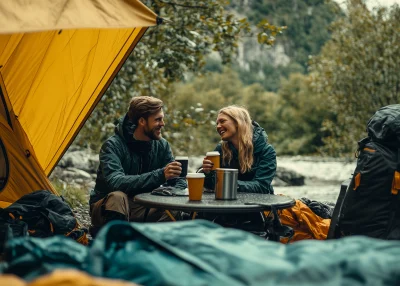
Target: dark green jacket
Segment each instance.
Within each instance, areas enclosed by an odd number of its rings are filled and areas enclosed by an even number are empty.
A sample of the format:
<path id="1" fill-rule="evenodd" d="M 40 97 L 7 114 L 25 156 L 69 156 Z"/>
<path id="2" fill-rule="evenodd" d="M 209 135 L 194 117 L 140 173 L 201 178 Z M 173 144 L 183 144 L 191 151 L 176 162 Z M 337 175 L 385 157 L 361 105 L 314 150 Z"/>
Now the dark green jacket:
<path id="1" fill-rule="evenodd" d="M 253 153 L 254 161 L 250 171 L 243 174 L 239 172 L 238 177 L 238 191 L 242 192 L 261 193 L 271 194 L 275 193 L 271 184 L 276 172 L 276 153 L 272 145 L 268 144 L 268 137 L 265 131 L 257 123 L 253 121 L 253 143 L 254 149 Z M 233 153 L 233 158 L 229 164 L 223 164 L 222 160 L 223 156 L 221 144 L 218 144 L 215 149 L 217 151 L 221 154 L 220 159 L 220 164 L 221 168 L 230 168 L 239 169 L 238 150 L 229 142 L 229 146 Z M 215 183 L 215 170 L 206 175 L 205 186 L 210 189 L 214 189 Z"/>
<path id="2" fill-rule="evenodd" d="M 147 141 L 140 141 L 133 139 L 133 133 L 136 128 L 125 115 L 119 122 L 115 129 L 115 134 L 106 140 L 102 145 L 99 156 L 100 160 L 100 164 L 97 173 L 96 185 L 90 196 L 90 204 L 94 203 L 103 198 L 109 193 L 118 190 L 132 196 L 142 193 L 150 192 L 166 182 L 164 174 L 164 167 L 174 160 L 171 149 L 168 142 L 164 139 Z M 186 180 L 183 178 L 179 178 L 168 181 L 167 184 L 179 188 L 186 188 Z"/>

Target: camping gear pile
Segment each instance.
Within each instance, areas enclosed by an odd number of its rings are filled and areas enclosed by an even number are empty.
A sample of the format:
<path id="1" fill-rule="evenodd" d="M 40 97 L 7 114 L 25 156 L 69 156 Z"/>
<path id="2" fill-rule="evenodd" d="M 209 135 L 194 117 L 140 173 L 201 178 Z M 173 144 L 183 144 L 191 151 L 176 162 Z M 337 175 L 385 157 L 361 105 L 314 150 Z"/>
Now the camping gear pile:
<path id="1" fill-rule="evenodd" d="M 9 240 L 4 249 L 4 260 L 0 265 L 1 273 L 16 275 L 27 281 L 32 281 L 55 270 L 71 268 L 96 276 L 154 285 L 251 285 L 321 285 L 329 281 L 336 285 L 342 284 L 395 285 L 400 283 L 400 272 L 399 268 L 400 246 L 398 242 L 382 241 L 364 237 L 352 237 L 327 242 L 305 241 L 290 245 L 284 245 L 262 239 L 246 232 L 226 228 L 201 220 L 175 223 L 153 224 L 130 224 L 122 222 L 109 223 L 99 234 L 92 246 L 86 247 L 69 238 L 53 235 L 57 233 L 69 236 L 79 229 L 69 208 L 52 196 L 59 196 L 47 178 L 71 143 L 127 58 L 149 26 L 155 26 L 159 18 L 138 0 L 83 1 L 73 0 L 24 1 L 20 0 L 1 0 L 0 5 L 0 116 L 0 195 L 1 219 L 7 227 L 0 230 L 2 234 L 12 233 L 23 237 Z M 387 162 L 386 171 L 395 169 L 386 144 L 387 135 L 374 132 L 376 125 L 371 124 L 370 139 L 361 147 L 360 162 Z M 367 223 L 367 229 L 358 229 L 354 234 L 369 231 L 371 225 L 379 230 L 371 236 L 395 237 L 398 230 L 398 223 L 382 224 L 379 216 L 371 214 L 380 214 L 390 221 L 397 221 L 398 212 L 388 213 L 377 206 L 369 215 L 365 208 L 363 221 L 354 218 L 348 225 Z M 353 179 L 356 198 L 346 203 L 360 208 L 368 201 L 359 195 L 365 186 L 365 171 L 362 167 Z M 398 199 L 398 167 L 391 178 L 390 195 L 383 194 L 385 207 L 389 207 L 389 197 Z M 102 285 L 83 274 L 82 279 L 88 285 Z M 386 173 L 382 173 L 382 184 L 387 187 L 389 178 Z M 345 206 L 341 229 L 346 232 L 346 212 Z M 0 285 L 7 283 L 11 277 L 0 275 Z M 395 225 L 394 231 L 387 231 L 389 225 Z M 48 238 L 26 237 L 26 233 L 35 236 Z M 79 281 L 69 280 L 70 286 Z M 14 277 L 14 282 L 25 284 Z M 53 201 L 58 203 L 49 208 Z"/>
<path id="2" fill-rule="evenodd" d="M 2 235 L 0 238 L 0 253 L 2 253 L 5 243 L 9 240 L 16 237 L 30 236 L 43 238 L 58 235 L 63 235 L 71 238 L 84 245 L 88 245 L 87 230 L 80 227 L 78 222 L 67 203 L 59 196 L 53 194 L 48 191 L 43 190 L 31 193 L 24 196 L 5 209 L 0 209 L 0 228 Z"/>

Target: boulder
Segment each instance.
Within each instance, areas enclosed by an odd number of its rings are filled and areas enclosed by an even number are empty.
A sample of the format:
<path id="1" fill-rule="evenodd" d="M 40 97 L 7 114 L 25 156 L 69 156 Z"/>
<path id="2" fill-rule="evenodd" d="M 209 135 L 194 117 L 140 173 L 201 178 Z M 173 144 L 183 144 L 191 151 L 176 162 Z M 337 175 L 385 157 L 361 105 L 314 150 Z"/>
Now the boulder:
<path id="1" fill-rule="evenodd" d="M 286 183 L 290 186 L 303 186 L 305 183 L 305 177 L 292 170 L 287 169 L 282 167 L 278 167 L 276 173 L 276 178 L 277 178 Z"/>
<path id="2" fill-rule="evenodd" d="M 75 168 L 85 171 L 89 173 L 95 173 L 98 167 L 99 163 L 98 155 L 92 154 L 89 152 L 85 150 L 75 150 L 73 151 L 68 151 L 63 157 L 58 164 L 59 167 L 64 168 L 72 167 Z"/>

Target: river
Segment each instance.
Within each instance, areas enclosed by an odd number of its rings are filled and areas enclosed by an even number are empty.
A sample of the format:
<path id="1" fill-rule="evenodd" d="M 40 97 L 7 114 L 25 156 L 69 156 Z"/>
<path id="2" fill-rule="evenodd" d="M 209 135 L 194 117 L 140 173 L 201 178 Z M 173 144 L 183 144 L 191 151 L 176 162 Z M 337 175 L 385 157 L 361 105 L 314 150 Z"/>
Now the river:
<path id="1" fill-rule="evenodd" d="M 296 198 L 306 197 L 314 200 L 332 202 L 336 202 L 340 189 L 341 182 L 349 179 L 354 171 L 356 164 L 356 159 L 349 161 L 333 158 L 296 156 L 294 157 L 278 157 L 277 160 L 278 167 L 280 166 L 294 171 L 306 177 L 305 184 L 304 186 L 275 187 L 275 194 L 284 194 Z"/>

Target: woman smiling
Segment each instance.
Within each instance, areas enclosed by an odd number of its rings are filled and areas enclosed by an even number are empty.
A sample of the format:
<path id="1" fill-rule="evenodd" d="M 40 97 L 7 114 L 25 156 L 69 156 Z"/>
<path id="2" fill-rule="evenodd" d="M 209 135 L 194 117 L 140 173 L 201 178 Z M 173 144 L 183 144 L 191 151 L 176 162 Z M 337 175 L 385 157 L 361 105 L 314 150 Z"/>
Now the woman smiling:
<path id="1" fill-rule="evenodd" d="M 216 123 L 217 125 L 216 129 L 220 136 L 222 141 L 216 146 L 215 150 L 221 154 L 220 161 L 221 168 L 231 168 L 239 170 L 238 181 L 238 192 L 268 193 L 273 194 L 274 190 L 271 184 L 276 172 L 276 153 L 274 149 L 268 142 L 268 137 L 264 129 L 260 127 L 258 123 L 252 121 L 248 111 L 242 107 L 232 105 L 219 110 Z M 213 163 L 206 158 L 203 161 L 203 171 L 206 175 L 205 184 L 205 188 L 214 189 L 215 183 L 215 171 L 211 171 Z"/>

